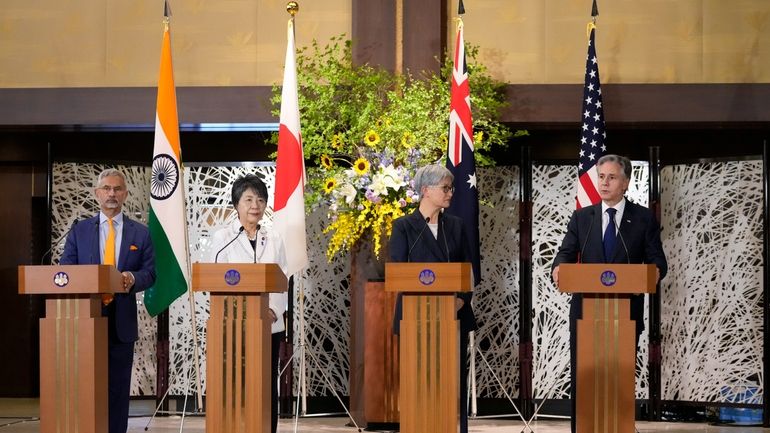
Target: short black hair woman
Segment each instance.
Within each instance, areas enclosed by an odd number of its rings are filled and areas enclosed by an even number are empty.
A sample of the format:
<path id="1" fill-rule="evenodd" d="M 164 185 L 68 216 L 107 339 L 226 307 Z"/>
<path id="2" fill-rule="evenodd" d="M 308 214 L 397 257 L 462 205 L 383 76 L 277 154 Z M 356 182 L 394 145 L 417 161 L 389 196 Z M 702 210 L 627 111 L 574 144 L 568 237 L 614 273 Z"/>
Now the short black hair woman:
<path id="1" fill-rule="evenodd" d="M 260 224 L 267 206 L 268 195 L 267 188 L 260 178 L 251 173 L 236 179 L 232 187 L 232 204 L 237 213 L 238 218 L 225 227 L 214 233 L 209 251 L 208 262 L 231 263 L 277 263 L 285 274 L 287 265 L 284 243 L 278 234 Z M 273 321 L 272 325 L 271 392 L 271 432 L 276 433 L 278 416 L 277 408 L 278 392 L 277 388 L 278 372 L 278 358 L 280 342 L 285 338 L 285 328 L 283 316 L 287 308 L 287 293 L 269 293 L 269 312 Z"/>
<path id="2" fill-rule="evenodd" d="M 449 207 L 454 191 L 453 183 L 454 177 L 446 167 L 439 165 L 429 165 L 419 168 L 414 177 L 414 189 L 419 195 L 419 207 L 412 213 L 398 219 L 394 222 L 389 245 L 390 258 L 392 262 L 471 262 L 470 247 L 460 218 L 442 213 L 443 209 Z M 467 433 L 467 398 L 468 394 L 467 379 L 468 374 L 467 359 L 468 333 L 478 328 L 471 304 L 472 293 L 458 293 L 456 303 L 458 310 L 457 317 L 460 322 L 460 397 L 461 401 L 460 420 L 460 433 Z M 401 299 L 399 298 L 396 307 L 394 322 L 394 333 L 399 334 L 402 314 Z"/>

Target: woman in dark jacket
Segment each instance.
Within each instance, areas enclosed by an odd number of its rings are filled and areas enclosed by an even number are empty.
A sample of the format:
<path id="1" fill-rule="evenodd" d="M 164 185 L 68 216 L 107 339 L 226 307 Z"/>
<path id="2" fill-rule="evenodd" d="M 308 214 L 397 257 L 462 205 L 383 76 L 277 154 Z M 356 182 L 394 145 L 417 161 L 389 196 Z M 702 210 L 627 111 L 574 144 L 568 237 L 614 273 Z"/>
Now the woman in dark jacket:
<path id="1" fill-rule="evenodd" d="M 411 214 L 398 219 L 394 223 L 389 245 L 390 258 L 392 262 L 471 262 L 470 250 L 461 219 L 452 215 L 446 215 L 441 211 L 449 207 L 454 190 L 453 184 L 454 176 L 446 167 L 439 165 L 431 165 L 419 168 L 414 179 L 414 187 L 419 195 L 419 207 Z M 467 433 L 467 409 L 468 391 L 467 380 L 468 372 L 467 357 L 468 333 L 478 328 L 471 304 L 472 293 L 458 293 L 456 299 L 457 317 L 460 322 L 460 433 Z M 397 302 L 393 327 L 394 333 L 399 334 L 402 314 L 401 297 Z"/>

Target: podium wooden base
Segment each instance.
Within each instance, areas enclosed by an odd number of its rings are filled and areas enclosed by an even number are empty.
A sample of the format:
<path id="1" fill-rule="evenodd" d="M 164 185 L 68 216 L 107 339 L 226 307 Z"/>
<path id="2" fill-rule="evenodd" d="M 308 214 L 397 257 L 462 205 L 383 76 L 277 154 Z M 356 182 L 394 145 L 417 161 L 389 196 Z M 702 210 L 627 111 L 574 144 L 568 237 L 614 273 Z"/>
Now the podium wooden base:
<path id="1" fill-rule="evenodd" d="M 108 388 L 107 319 L 101 316 L 101 299 L 99 295 L 72 295 L 64 297 L 46 299 L 46 317 L 40 320 L 40 433 L 72 432 L 77 433 L 105 433 L 108 429 Z"/>
<path id="2" fill-rule="evenodd" d="M 397 296 L 394 292 L 384 292 L 384 282 L 368 282 L 365 287 L 365 325 L 364 334 L 365 338 L 364 359 L 364 418 L 367 423 L 399 423 L 399 356 L 398 337 L 394 335 L 392 325 L 394 308 Z"/>
<path id="3" fill-rule="evenodd" d="M 400 371 L 400 432 L 405 433 L 444 433 L 458 431 L 459 397 L 459 323 L 456 319 L 455 295 L 414 295 L 404 294 L 403 299 L 403 316 L 400 327 L 401 366 Z"/>
<path id="4" fill-rule="evenodd" d="M 583 294 L 583 318 L 577 322 L 577 343 L 578 347 L 577 370 L 576 432 L 581 433 L 605 432 L 610 433 L 634 433 L 635 365 L 635 323 L 630 318 L 630 304 L 628 295 Z"/>
<path id="5" fill-rule="evenodd" d="M 207 328 L 207 340 L 206 433 L 269 433 L 271 429 L 270 372 L 271 344 L 267 293 L 249 296 L 212 294 L 210 301 L 211 312 Z"/>

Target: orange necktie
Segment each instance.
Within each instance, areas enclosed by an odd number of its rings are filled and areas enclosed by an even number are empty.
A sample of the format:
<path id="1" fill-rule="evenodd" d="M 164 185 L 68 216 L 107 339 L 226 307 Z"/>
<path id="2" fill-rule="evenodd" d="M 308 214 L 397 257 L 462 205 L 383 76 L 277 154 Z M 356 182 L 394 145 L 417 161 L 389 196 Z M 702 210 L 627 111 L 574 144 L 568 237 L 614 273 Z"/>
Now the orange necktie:
<path id="1" fill-rule="evenodd" d="M 116 266 L 115 255 L 115 232 L 112 218 L 108 218 L 108 232 L 107 237 L 105 243 L 103 264 Z M 113 294 L 102 294 L 102 301 L 105 306 L 112 302 L 113 298 L 114 298 Z"/>

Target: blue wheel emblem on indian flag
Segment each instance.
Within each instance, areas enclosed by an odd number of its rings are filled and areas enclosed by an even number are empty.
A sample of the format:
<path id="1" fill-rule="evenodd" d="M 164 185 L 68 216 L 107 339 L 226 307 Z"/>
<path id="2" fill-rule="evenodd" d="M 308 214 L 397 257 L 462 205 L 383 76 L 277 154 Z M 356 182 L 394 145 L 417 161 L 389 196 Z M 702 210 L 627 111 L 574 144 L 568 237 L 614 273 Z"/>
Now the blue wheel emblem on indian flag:
<path id="1" fill-rule="evenodd" d="M 602 273 L 600 279 L 601 283 L 605 286 L 613 286 L 616 282 L 617 278 L 616 273 L 610 270 L 607 270 Z"/>
<path id="2" fill-rule="evenodd" d="M 165 200 L 173 194 L 179 183 L 179 168 L 174 158 L 167 154 L 159 154 L 154 157 L 152 165 L 151 182 L 151 198 L 158 200 Z"/>
<path id="3" fill-rule="evenodd" d="M 425 269 L 420 272 L 419 277 L 419 281 L 424 285 L 429 285 L 433 284 L 436 278 L 435 273 L 430 269 Z"/>

